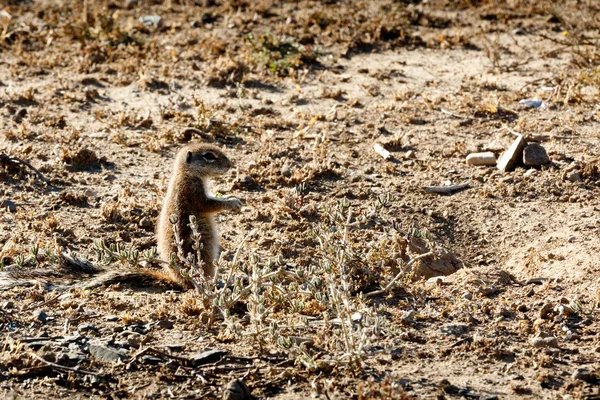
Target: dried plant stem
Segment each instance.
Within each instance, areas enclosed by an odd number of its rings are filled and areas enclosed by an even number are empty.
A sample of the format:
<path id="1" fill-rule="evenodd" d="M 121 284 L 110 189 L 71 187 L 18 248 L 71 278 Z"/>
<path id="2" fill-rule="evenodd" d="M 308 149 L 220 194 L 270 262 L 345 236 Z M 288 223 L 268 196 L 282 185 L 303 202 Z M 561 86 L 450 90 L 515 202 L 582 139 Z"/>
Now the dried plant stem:
<path id="1" fill-rule="evenodd" d="M 15 156 L 8 156 L 4 154 L 0 154 L 0 160 L 3 158 L 9 160 L 7 161 L 12 161 L 17 162 L 27 167 L 36 173 L 37 176 L 45 183 L 50 187 L 54 187 L 53 186 L 50 182 L 39 170 L 34 167 L 27 161 Z"/>
<path id="2" fill-rule="evenodd" d="M 91 371 L 84 370 L 79 368 L 73 368 L 64 366 L 48 361 L 36 354 L 32 352 L 27 352 L 31 357 L 47 365 L 58 371 L 78 374 L 95 376 L 105 378 L 105 375 L 101 374 Z"/>
<path id="3" fill-rule="evenodd" d="M 434 252 L 429 252 L 417 256 L 411 259 L 403 269 L 403 270 L 398 273 L 385 287 L 379 290 L 368 293 L 364 296 L 369 297 L 385 293 L 393 286 L 396 281 L 405 275 L 409 267 L 417 261 L 426 257 L 434 254 Z"/>

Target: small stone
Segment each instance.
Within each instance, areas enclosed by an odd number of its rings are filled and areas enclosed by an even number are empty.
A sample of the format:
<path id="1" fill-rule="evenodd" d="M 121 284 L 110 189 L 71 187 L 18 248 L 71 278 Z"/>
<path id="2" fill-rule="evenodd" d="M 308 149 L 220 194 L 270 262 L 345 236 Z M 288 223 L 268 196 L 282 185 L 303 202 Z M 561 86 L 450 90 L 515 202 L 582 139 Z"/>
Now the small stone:
<path id="1" fill-rule="evenodd" d="M 79 333 L 90 332 L 98 332 L 98 328 L 95 326 L 91 324 L 87 323 L 83 323 L 78 326 L 77 329 Z"/>
<path id="2" fill-rule="evenodd" d="M 409 322 L 413 320 L 416 313 L 414 310 L 409 310 L 405 312 L 404 312 L 401 318 L 403 322 Z"/>
<path id="3" fill-rule="evenodd" d="M 119 317 L 115 315 L 109 315 L 104 317 L 104 320 L 110 322 L 115 322 L 119 320 Z"/>
<path id="4" fill-rule="evenodd" d="M 522 100 L 518 102 L 521 104 L 532 108 L 543 109 L 547 107 L 547 105 L 544 101 L 540 100 L 539 100 L 525 99 L 527 100 Z"/>
<path id="5" fill-rule="evenodd" d="M 143 342 L 144 337 L 140 334 L 132 332 L 127 338 L 127 344 L 131 347 L 135 348 L 139 348 Z"/>
<path id="6" fill-rule="evenodd" d="M 400 359 L 402 354 L 403 354 L 403 349 L 401 348 L 397 349 L 395 349 L 391 350 L 390 355 L 392 360 L 398 360 Z"/>
<path id="7" fill-rule="evenodd" d="M 222 400 L 250 400 L 253 398 L 250 390 L 246 383 L 242 379 L 237 379 L 229 382 L 226 386 L 224 390 Z"/>
<path id="8" fill-rule="evenodd" d="M 162 20 L 160 16 L 154 15 L 150 15 L 148 16 L 141 16 L 139 19 L 142 23 L 148 26 L 153 26 L 158 27 L 162 26 Z"/>
<path id="9" fill-rule="evenodd" d="M 528 310 L 528 308 L 526 304 L 521 304 L 517 307 L 517 311 L 522 312 L 527 312 Z"/>
<path id="10" fill-rule="evenodd" d="M 162 363 L 163 361 L 162 359 L 151 355 L 145 355 L 141 357 L 141 361 L 146 364 L 151 365 L 158 365 Z"/>
<path id="11" fill-rule="evenodd" d="M 555 313 L 554 310 L 554 305 L 551 303 L 546 303 L 542 308 L 539 313 L 539 317 L 542 319 L 550 319 L 551 316 Z"/>
<path id="12" fill-rule="evenodd" d="M 288 177 L 288 178 L 292 176 L 292 174 L 291 169 L 287 166 L 283 166 L 281 170 L 281 175 L 284 177 Z"/>
<path id="13" fill-rule="evenodd" d="M 528 169 L 523 175 L 523 177 L 529 177 L 537 174 L 539 172 L 535 169 Z"/>
<path id="14" fill-rule="evenodd" d="M 115 363 L 121 361 L 124 357 L 116 350 L 102 345 L 96 344 L 89 344 L 89 353 L 97 360 L 101 362 L 110 362 Z"/>
<path id="15" fill-rule="evenodd" d="M 546 164 L 550 162 L 550 160 L 544 147 L 537 143 L 531 143 L 526 146 L 523 151 L 523 162 L 526 166 L 533 167 L 538 167 Z"/>
<path id="16" fill-rule="evenodd" d="M 9 300 L 10 301 L 5 301 L 2 306 L 2 309 L 5 310 L 14 308 L 14 302 Z"/>
<path id="17" fill-rule="evenodd" d="M 496 165 L 496 155 L 492 152 L 483 152 L 481 153 L 472 153 L 467 156 L 466 159 L 467 164 L 472 165 Z"/>
<path id="18" fill-rule="evenodd" d="M 10 212 L 15 212 L 16 210 L 16 205 L 13 201 L 9 200 L 1 200 L 0 203 L 0 208 L 5 208 Z"/>
<path id="19" fill-rule="evenodd" d="M 47 321 L 47 314 L 42 310 L 35 310 L 33 314 L 34 318 L 40 321 L 45 324 Z"/>
<path id="20" fill-rule="evenodd" d="M 524 149 L 527 144 L 521 134 L 518 136 L 507 150 L 500 157 L 497 162 L 497 168 L 502 172 L 506 172 L 514 170 L 520 159 Z"/>
<path id="21" fill-rule="evenodd" d="M 23 108 L 20 108 L 15 114 L 13 118 L 15 122 L 20 123 L 26 117 L 27 113 L 27 109 Z"/>
<path id="22" fill-rule="evenodd" d="M 152 221 L 151 219 L 147 217 L 142 217 L 139 222 L 139 226 L 145 229 L 151 229 L 153 225 Z"/>
<path id="23" fill-rule="evenodd" d="M 590 383 L 595 380 L 594 379 L 594 375 L 586 368 L 582 367 L 581 368 L 577 368 L 572 374 L 571 376 L 573 380 L 579 380 Z"/>
<path id="24" fill-rule="evenodd" d="M 565 175 L 566 179 L 572 182 L 582 182 L 582 179 L 580 174 L 578 171 L 574 171 Z"/>
<path id="25" fill-rule="evenodd" d="M 473 294 L 471 292 L 467 291 L 465 291 L 462 296 L 464 299 L 468 300 L 472 300 L 473 296 Z"/>

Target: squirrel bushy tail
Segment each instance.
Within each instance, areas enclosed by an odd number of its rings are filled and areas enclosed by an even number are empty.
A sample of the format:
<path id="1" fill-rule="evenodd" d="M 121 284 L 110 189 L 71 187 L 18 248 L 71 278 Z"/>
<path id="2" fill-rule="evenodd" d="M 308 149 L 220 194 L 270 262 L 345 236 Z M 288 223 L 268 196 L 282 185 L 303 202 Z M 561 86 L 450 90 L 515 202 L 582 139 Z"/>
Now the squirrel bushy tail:
<path id="1" fill-rule="evenodd" d="M 156 270 L 145 268 L 135 268 L 120 266 L 105 268 L 97 266 L 86 260 L 77 258 L 65 253 L 61 253 L 58 258 L 58 263 L 56 267 L 35 270 L 15 265 L 7 266 L 0 274 L 0 291 L 16 287 L 29 287 L 39 284 L 46 290 L 67 290 L 73 288 L 92 288 L 114 284 L 126 284 L 137 288 L 142 287 L 159 287 L 165 289 L 184 289 L 161 270 Z"/>

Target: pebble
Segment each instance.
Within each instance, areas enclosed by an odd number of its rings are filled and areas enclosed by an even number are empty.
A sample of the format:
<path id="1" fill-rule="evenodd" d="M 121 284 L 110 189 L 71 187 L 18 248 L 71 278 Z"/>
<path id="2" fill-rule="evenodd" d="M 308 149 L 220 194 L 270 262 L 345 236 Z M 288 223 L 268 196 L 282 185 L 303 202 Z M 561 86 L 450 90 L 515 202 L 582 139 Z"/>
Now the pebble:
<path id="1" fill-rule="evenodd" d="M 471 292 L 467 291 L 465 291 L 462 296 L 464 299 L 468 300 L 472 300 L 473 296 L 473 294 Z"/>
<path id="2" fill-rule="evenodd" d="M 45 324 L 47 321 L 47 314 L 42 310 L 37 310 L 33 312 L 33 314 L 34 318 L 40 321 Z"/>
<path id="3" fill-rule="evenodd" d="M 145 356 L 141 357 L 141 361 L 145 364 L 152 365 L 158 365 L 162 363 L 163 361 L 162 359 L 151 355 L 143 355 Z"/>
<path id="4" fill-rule="evenodd" d="M 78 332 L 82 333 L 87 332 L 92 332 L 90 331 L 97 332 L 98 330 L 99 329 L 95 326 L 91 324 L 87 323 L 82 323 L 84 324 L 80 324 L 77 328 Z"/>
<path id="5" fill-rule="evenodd" d="M 148 16 L 141 16 L 139 19 L 142 23 L 148 26 L 153 26 L 158 27 L 162 26 L 162 20 L 160 16 L 154 15 L 150 15 Z"/>
<path id="6" fill-rule="evenodd" d="M 537 143 L 531 143 L 526 146 L 523 151 L 523 162 L 526 166 L 533 167 L 538 167 L 546 164 L 550 162 L 550 160 L 544 147 Z"/>
<path id="7" fill-rule="evenodd" d="M 533 107 L 531 108 L 543 109 L 547 107 L 547 105 L 544 101 L 540 100 L 535 100 L 528 99 L 524 100 L 521 100 L 519 103 L 526 106 Z"/>
<path id="8" fill-rule="evenodd" d="M 239 379 L 236 379 L 229 382 L 226 386 L 223 392 L 222 400 L 251 400 L 253 397 L 249 388 L 243 380 Z"/>
<path id="9" fill-rule="evenodd" d="M 403 353 L 403 349 L 401 348 L 397 348 L 399 349 L 395 349 L 391 350 L 390 355 L 392 360 L 396 360 L 400 359 Z"/>
<path id="10" fill-rule="evenodd" d="M 520 134 L 513 142 L 509 148 L 501 155 L 497 162 L 497 167 L 501 172 L 505 172 L 514 170 L 521 157 L 523 150 L 527 144 L 524 139 Z"/>
<path id="11" fill-rule="evenodd" d="M 10 212 L 15 212 L 16 210 L 16 205 L 13 201 L 9 200 L 1 200 L 0 203 L 0 208 L 5 208 Z"/>
<path id="12" fill-rule="evenodd" d="M 401 318 L 403 322 L 408 322 L 413 320 L 416 314 L 414 310 L 409 310 L 405 312 L 404 312 Z"/>
<path id="13" fill-rule="evenodd" d="M 472 153 L 467 156 L 466 159 L 467 164 L 472 165 L 496 165 L 496 155 L 492 152 L 483 152 L 481 153 Z"/>
<path id="14" fill-rule="evenodd" d="M 140 334 L 132 332 L 127 338 L 127 344 L 131 347 L 135 348 L 139 348 L 143 342 L 144 337 Z"/>
<path id="15" fill-rule="evenodd" d="M 594 378 L 593 374 L 591 374 L 589 369 L 582 367 L 581 368 L 577 368 L 572 374 L 571 376 L 573 380 L 579 380 L 592 383 L 591 382 L 595 379 Z"/>
<path id="16" fill-rule="evenodd" d="M 4 310 L 11 309 L 14 307 L 14 302 L 12 301 L 5 301 L 2 306 L 3 311 Z"/>
<path id="17" fill-rule="evenodd" d="M 574 171 L 565 175 L 566 179 L 572 182 L 582 182 L 582 179 L 580 173 L 576 171 Z"/>
<path id="18" fill-rule="evenodd" d="M 283 166 L 281 170 L 281 175 L 284 177 L 291 177 L 292 175 L 291 169 L 287 166 Z"/>

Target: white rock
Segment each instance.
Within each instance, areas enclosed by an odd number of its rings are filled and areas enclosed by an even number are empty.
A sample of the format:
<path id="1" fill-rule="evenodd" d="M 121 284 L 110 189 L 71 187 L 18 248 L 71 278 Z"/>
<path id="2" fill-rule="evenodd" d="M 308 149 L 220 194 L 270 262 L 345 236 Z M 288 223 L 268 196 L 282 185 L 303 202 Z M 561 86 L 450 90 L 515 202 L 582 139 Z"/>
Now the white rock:
<path id="1" fill-rule="evenodd" d="M 472 153 L 467 156 L 466 159 L 467 164 L 472 165 L 496 165 L 496 158 L 494 152 L 483 152 L 481 153 Z"/>

